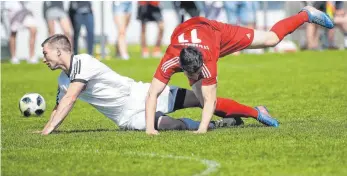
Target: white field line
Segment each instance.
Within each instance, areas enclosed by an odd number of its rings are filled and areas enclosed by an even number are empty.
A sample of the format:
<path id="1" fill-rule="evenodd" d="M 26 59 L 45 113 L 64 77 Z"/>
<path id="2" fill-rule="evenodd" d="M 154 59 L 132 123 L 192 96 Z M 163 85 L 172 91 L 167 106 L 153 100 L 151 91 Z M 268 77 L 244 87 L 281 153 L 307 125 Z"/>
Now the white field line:
<path id="1" fill-rule="evenodd" d="M 51 150 L 45 149 L 35 149 L 33 150 L 38 150 L 43 152 L 58 153 L 64 152 L 67 153 L 105 153 L 109 154 L 126 155 L 138 156 L 149 157 L 166 158 L 168 159 L 183 160 L 198 161 L 206 166 L 206 169 L 199 173 L 192 175 L 195 176 L 205 176 L 217 171 L 220 167 L 220 163 L 217 162 L 217 161 L 194 157 L 184 156 L 173 155 L 171 154 L 167 155 L 163 155 L 155 153 L 151 153 L 133 152 L 118 153 L 113 151 L 105 151 L 93 150 L 89 151 L 71 150 L 65 150 L 63 149 L 59 150 L 55 149 Z M 8 150 L 26 150 L 30 151 L 32 149 L 24 149 L 26 148 L 18 149 L 9 149 L 1 148 L 2 152 Z"/>
<path id="2" fill-rule="evenodd" d="M 165 158 L 183 160 L 193 160 L 198 161 L 205 165 L 206 165 L 207 168 L 200 173 L 194 174 L 194 176 L 203 176 L 208 175 L 213 172 L 217 171 L 221 164 L 213 160 L 204 159 L 192 157 L 185 156 L 169 155 L 162 155 L 154 153 L 149 153 L 131 152 L 127 152 L 129 153 L 124 153 L 130 155 L 145 156 L 154 157 Z"/>

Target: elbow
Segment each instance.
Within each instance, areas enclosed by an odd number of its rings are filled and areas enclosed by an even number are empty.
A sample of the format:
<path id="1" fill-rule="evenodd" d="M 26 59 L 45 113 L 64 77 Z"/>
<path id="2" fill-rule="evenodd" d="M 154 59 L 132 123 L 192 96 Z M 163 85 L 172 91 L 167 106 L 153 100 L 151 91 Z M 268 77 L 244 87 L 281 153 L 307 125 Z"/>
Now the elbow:
<path id="1" fill-rule="evenodd" d="M 71 96 L 70 99 L 70 101 L 72 104 L 76 102 L 78 97 L 76 96 Z"/>

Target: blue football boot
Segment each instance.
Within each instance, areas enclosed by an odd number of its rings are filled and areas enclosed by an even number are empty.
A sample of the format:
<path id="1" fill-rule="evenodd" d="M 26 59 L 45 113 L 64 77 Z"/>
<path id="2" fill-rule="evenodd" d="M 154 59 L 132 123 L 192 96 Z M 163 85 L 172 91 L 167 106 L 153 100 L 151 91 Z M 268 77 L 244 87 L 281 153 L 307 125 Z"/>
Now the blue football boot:
<path id="1" fill-rule="evenodd" d="M 279 126 L 279 122 L 276 119 L 272 118 L 267 109 L 265 106 L 258 106 L 254 108 L 258 111 L 258 115 L 257 120 L 267 126 L 277 127 Z"/>
<path id="2" fill-rule="evenodd" d="M 333 22 L 327 14 L 311 6 L 305 6 L 300 12 L 302 11 L 307 12 L 307 13 L 309 17 L 309 21 L 310 23 L 314 23 L 329 29 L 332 29 L 334 27 L 334 23 Z"/>

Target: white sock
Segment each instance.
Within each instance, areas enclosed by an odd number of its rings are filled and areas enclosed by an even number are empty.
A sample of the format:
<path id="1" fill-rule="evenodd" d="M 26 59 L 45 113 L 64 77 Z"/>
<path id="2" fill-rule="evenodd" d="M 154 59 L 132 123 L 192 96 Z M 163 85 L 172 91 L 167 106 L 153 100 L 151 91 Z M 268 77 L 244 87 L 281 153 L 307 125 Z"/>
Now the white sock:
<path id="1" fill-rule="evenodd" d="M 344 47 L 347 48 L 347 33 L 345 33 L 344 36 Z"/>

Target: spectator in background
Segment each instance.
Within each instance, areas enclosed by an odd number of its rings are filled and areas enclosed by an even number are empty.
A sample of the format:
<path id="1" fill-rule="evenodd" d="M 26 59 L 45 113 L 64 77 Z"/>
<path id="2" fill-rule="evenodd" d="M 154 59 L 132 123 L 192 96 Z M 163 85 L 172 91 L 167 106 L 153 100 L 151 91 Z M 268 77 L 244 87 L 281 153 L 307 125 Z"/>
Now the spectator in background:
<path id="1" fill-rule="evenodd" d="M 78 42 L 80 31 L 82 25 L 85 25 L 87 32 L 87 46 L 88 54 L 93 55 L 94 39 L 94 18 L 91 5 L 91 1 L 71 1 L 70 4 L 69 13 L 73 28 L 74 32 L 73 43 L 74 53 L 78 55 Z"/>
<path id="2" fill-rule="evenodd" d="M 55 23 L 56 21 L 59 22 L 64 34 L 69 38 L 70 42 L 72 42 L 71 38 L 72 36 L 71 25 L 70 20 L 67 14 L 64 10 L 63 1 L 44 1 L 43 4 L 43 11 L 44 19 L 46 20 L 48 27 L 49 36 L 51 36 L 55 34 Z"/>
<path id="3" fill-rule="evenodd" d="M 11 32 L 9 42 L 9 46 L 10 50 L 11 58 L 10 62 L 13 64 L 19 64 L 20 62 L 18 58 L 16 56 L 16 40 L 17 32 L 23 28 L 27 28 L 28 29 L 30 34 L 29 45 L 29 52 L 30 58 L 26 61 L 31 64 L 35 64 L 38 63 L 38 59 L 35 55 L 35 46 L 37 30 L 36 22 L 32 12 L 25 7 L 25 3 L 24 2 L 16 1 L 6 1 L 4 4 L 4 9 L 8 11 L 8 16 L 10 24 L 10 28 Z"/>
<path id="4" fill-rule="evenodd" d="M 259 6 L 259 2 L 253 1 L 225 1 L 224 3 L 224 7 L 227 15 L 228 23 L 230 24 L 237 25 L 245 27 L 252 29 L 256 29 L 256 11 L 258 10 Z M 250 50 L 244 50 L 244 52 L 251 53 L 263 53 L 263 49 L 254 49 Z M 239 55 L 240 51 L 233 53 L 233 55 Z"/>
<path id="5" fill-rule="evenodd" d="M 205 14 L 205 17 L 211 20 L 217 20 L 218 16 L 219 18 L 220 13 L 222 10 L 223 6 L 223 2 L 221 1 L 205 1 L 205 6 L 204 10 Z"/>
<path id="6" fill-rule="evenodd" d="M 258 7 L 258 2 L 248 1 L 226 1 L 224 2 L 224 6 L 227 16 L 228 22 L 229 24 L 240 25 L 248 28 L 255 29 L 256 15 L 255 13 Z"/>
<path id="7" fill-rule="evenodd" d="M 318 1 L 314 2 L 305 2 L 309 4 L 311 3 L 315 8 L 327 13 L 328 16 L 332 19 L 335 24 L 335 26 L 339 28 L 342 32 L 344 35 L 344 47 L 347 48 L 347 15 L 343 8 L 343 2 L 341 1 Z M 306 30 L 307 44 L 307 49 L 313 50 L 317 50 L 320 49 L 319 43 L 320 36 L 319 32 L 319 28 L 316 26 L 311 24 L 307 24 Z M 334 38 L 335 38 L 335 29 L 331 29 L 333 30 L 326 31 L 327 41 L 326 47 L 330 49 L 338 49 L 338 47 L 336 46 Z"/>
<path id="8" fill-rule="evenodd" d="M 199 16 L 200 12 L 199 8 L 197 7 L 196 2 L 192 1 L 173 1 L 173 3 L 177 16 L 178 14 L 178 19 L 180 19 L 180 23 L 182 23 L 186 20 L 184 18 L 185 12 L 189 14 L 192 17 Z"/>
<path id="9" fill-rule="evenodd" d="M 125 60 L 129 60 L 129 56 L 127 48 L 126 37 L 126 30 L 128 26 L 130 20 L 132 7 L 132 2 L 130 1 L 124 1 L 122 2 L 118 1 L 114 1 L 113 4 L 113 9 L 114 21 L 116 25 L 118 33 L 118 37 L 116 43 L 116 53 L 117 57 L 119 55 L 121 59 Z"/>
<path id="10" fill-rule="evenodd" d="M 155 21 L 158 25 L 159 30 L 156 44 L 153 50 L 152 55 L 153 57 L 157 57 L 158 58 L 162 56 L 161 49 L 161 44 L 163 36 L 164 25 L 162 17 L 161 10 L 159 6 L 159 2 L 157 1 L 139 1 L 138 8 L 138 14 L 137 19 L 141 21 L 141 39 L 142 57 L 144 58 L 148 58 L 149 56 L 149 52 L 146 41 L 146 24 L 151 21 Z"/>
<path id="11" fill-rule="evenodd" d="M 344 36 L 344 48 L 347 49 L 347 15 L 344 9 L 343 8 L 343 1 L 327 1 L 326 4 L 326 12 L 333 20 L 335 24 L 335 26 L 339 28 L 343 34 Z M 331 29 L 333 30 L 325 30 L 325 33 L 327 33 L 327 47 L 330 48 L 334 49 L 338 49 L 335 42 L 335 29 Z"/>

